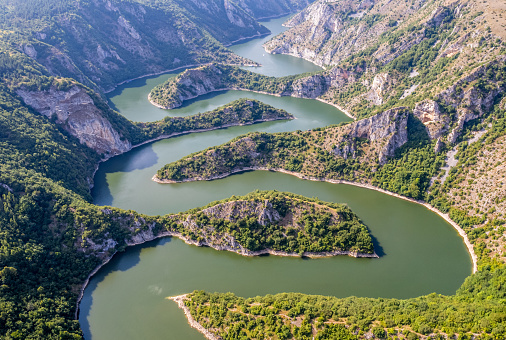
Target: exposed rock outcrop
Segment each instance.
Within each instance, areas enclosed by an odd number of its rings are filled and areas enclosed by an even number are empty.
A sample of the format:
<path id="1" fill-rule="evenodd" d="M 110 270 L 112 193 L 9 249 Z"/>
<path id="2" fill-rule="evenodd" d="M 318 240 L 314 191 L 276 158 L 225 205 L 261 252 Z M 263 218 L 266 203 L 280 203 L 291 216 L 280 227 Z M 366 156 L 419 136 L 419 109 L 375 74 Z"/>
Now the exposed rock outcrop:
<path id="1" fill-rule="evenodd" d="M 44 91 L 33 91 L 26 89 L 19 89 L 15 92 L 23 99 L 26 104 L 30 106 L 41 114 L 51 119 L 55 119 L 56 123 L 61 126 L 72 135 L 78 138 L 81 143 L 86 145 L 97 152 L 107 157 L 122 153 L 131 149 L 132 146 L 130 142 L 121 136 L 119 132 L 114 129 L 111 124 L 103 115 L 102 111 L 96 107 L 93 100 L 82 87 L 75 85 L 64 91 L 58 90 L 53 86 L 48 90 Z"/>
<path id="2" fill-rule="evenodd" d="M 0 187 L 2 187 L 8 191 L 10 192 L 14 192 L 13 191 L 7 184 L 1 183 L 0 182 Z"/>
<path id="3" fill-rule="evenodd" d="M 279 16 L 295 12 L 301 10 L 315 0 L 234 0 L 243 10 L 254 18 L 259 19 Z"/>
<path id="4" fill-rule="evenodd" d="M 375 76 L 372 83 L 371 88 L 367 95 L 367 99 L 374 103 L 375 105 L 379 105 L 383 104 L 383 95 L 387 88 L 391 80 L 391 78 L 388 73 L 380 73 Z"/>
<path id="5" fill-rule="evenodd" d="M 441 113 L 438 103 L 432 100 L 427 99 L 423 101 L 416 104 L 413 110 L 413 114 L 426 126 L 428 133 L 431 139 L 438 139 L 443 133 L 447 131 L 448 125 L 450 122 L 450 117 Z"/>
<path id="6" fill-rule="evenodd" d="M 71 77 L 83 84 L 100 92 L 112 90 L 118 83 L 148 74 L 155 74 L 187 65 L 200 64 L 202 60 L 217 61 L 234 64 L 256 64 L 244 58 L 239 57 L 222 46 L 243 38 L 269 33 L 268 29 L 260 24 L 232 1 L 201 1 L 198 7 L 195 2 L 187 1 L 153 4 L 127 1 L 113 2 L 105 0 L 96 0 L 82 3 L 61 14 L 52 16 L 50 20 L 37 25 L 37 31 L 33 33 L 29 42 L 18 49 L 47 68 L 53 76 Z"/>
<path id="7" fill-rule="evenodd" d="M 263 226 L 280 220 L 281 218 L 279 213 L 268 200 L 264 200 L 264 202 L 244 201 L 237 201 L 232 204 L 228 203 L 220 204 L 205 209 L 201 211 L 210 217 L 225 219 L 235 221 L 249 217 L 254 215 L 257 219 L 259 224 Z"/>
<path id="8" fill-rule="evenodd" d="M 188 70 L 152 90 L 149 97 L 151 102 L 158 107 L 169 109 L 181 106 L 183 102 L 214 91 L 231 90 L 229 89 L 252 91 L 280 96 L 288 96 L 313 99 L 324 96 L 330 89 L 339 87 L 354 79 L 353 74 L 338 67 L 333 68 L 323 73 L 307 76 L 302 76 L 295 79 L 291 78 L 274 78 L 256 74 L 252 72 L 229 66 L 212 63 Z"/>
<path id="9" fill-rule="evenodd" d="M 355 157 L 358 150 L 356 139 L 365 139 L 371 142 L 372 152 L 377 155 L 379 164 L 386 164 L 388 157 L 394 156 L 396 150 L 407 142 L 408 138 L 407 129 L 408 112 L 407 108 L 402 107 L 389 110 L 365 119 L 360 120 L 342 128 L 341 136 L 332 143 L 337 146 L 331 151 L 335 154 L 344 158 Z"/>
<path id="10" fill-rule="evenodd" d="M 495 61 L 479 67 L 438 95 L 438 99 L 445 105 L 453 107 L 457 111 L 456 121 L 452 129 L 447 138 L 448 143 L 452 144 L 456 141 L 466 122 L 481 117 L 492 109 L 496 98 L 498 94 L 504 91 L 504 83 L 500 81 L 494 80 L 483 82 L 486 77 L 486 73 L 493 69 L 494 66 L 498 66 L 503 67 L 506 62 L 506 56 L 503 55 L 498 57 Z"/>
<path id="11" fill-rule="evenodd" d="M 371 25 L 371 21 L 369 17 L 369 10 L 377 3 L 386 2 L 377 0 L 363 1 L 343 1 L 337 2 L 333 1 L 319 0 L 309 6 L 286 23 L 291 29 L 275 37 L 264 45 L 267 52 L 287 54 L 306 59 L 320 66 L 329 65 L 336 65 L 350 55 L 363 49 L 370 43 L 377 40 L 378 36 L 390 28 L 380 21 Z M 351 24 L 350 19 L 356 19 Z M 389 4 L 384 4 L 386 8 Z"/>

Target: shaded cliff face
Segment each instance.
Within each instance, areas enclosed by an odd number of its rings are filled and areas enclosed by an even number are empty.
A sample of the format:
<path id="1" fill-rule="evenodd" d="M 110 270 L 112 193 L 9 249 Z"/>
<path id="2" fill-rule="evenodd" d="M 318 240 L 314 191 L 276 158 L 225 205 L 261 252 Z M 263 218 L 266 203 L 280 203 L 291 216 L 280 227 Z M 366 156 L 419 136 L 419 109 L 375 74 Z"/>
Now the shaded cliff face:
<path id="1" fill-rule="evenodd" d="M 407 108 L 395 108 L 384 112 L 366 119 L 361 120 L 351 124 L 348 128 L 349 129 L 348 140 L 351 140 L 351 138 L 366 139 L 370 141 L 371 147 L 370 152 L 377 154 L 378 163 L 383 166 L 387 161 L 389 157 L 393 157 L 396 150 L 408 141 L 407 124 L 409 112 Z M 333 153 L 340 154 L 338 146 Z"/>
<path id="2" fill-rule="evenodd" d="M 64 91 L 60 91 L 53 87 L 45 91 L 31 91 L 24 89 L 19 89 L 15 92 L 24 100 L 24 102 L 43 115 L 51 119 L 55 119 L 56 123 L 61 126 L 72 135 L 78 138 L 81 143 L 84 144 L 98 153 L 108 157 L 122 153 L 131 149 L 131 143 L 121 136 L 119 132 L 115 130 L 111 124 L 104 116 L 101 110 L 96 107 L 93 100 L 82 87 L 75 85 L 69 89 Z"/>
<path id="3" fill-rule="evenodd" d="M 291 29 L 275 37 L 265 44 L 266 51 L 273 53 L 279 53 L 288 54 L 309 60 L 320 66 L 327 65 L 336 65 L 342 60 L 354 53 L 359 51 L 371 41 L 377 40 L 380 35 L 389 28 L 385 24 L 378 25 L 378 16 L 373 13 L 368 13 L 369 9 L 379 1 L 370 0 L 365 2 L 353 1 L 330 2 L 324 1 L 318 1 L 309 6 L 286 23 Z"/>

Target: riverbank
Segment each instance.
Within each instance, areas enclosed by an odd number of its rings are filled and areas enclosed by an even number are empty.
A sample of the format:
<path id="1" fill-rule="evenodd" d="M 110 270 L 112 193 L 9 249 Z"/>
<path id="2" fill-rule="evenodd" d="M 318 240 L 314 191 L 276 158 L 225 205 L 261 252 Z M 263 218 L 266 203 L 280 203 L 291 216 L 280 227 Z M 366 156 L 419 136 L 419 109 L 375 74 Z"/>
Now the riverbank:
<path id="1" fill-rule="evenodd" d="M 142 244 L 166 237 L 176 237 L 183 241 L 187 245 L 212 248 L 218 251 L 226 251 L 233 252 L 239 255 L 249 257 L 253 257 L 265 255 L 269 255 L 285 257 L 295 257 L 318 258 L 332 257 L 337 256 L 344 255 L 356 258 L 380 258 L 375 252 L 371 254 L 354 251 L 339 251 L 339 250 L 328 252 L 305 252 L 301 254 L 293 252 L 293 253 L 275 250 L 267 248 L 259 251 L 251 251 L 241 246 L 234 248 L 227 246 L 213 244 L 205 241 L 199 241 L 193 240 L 175 231 L 169 231 L 168 230 L 160 232 L 160 233 L 136 242 L 126 241 L 127 247 L 130 247 Z M 107 257 L 89 274 L 80 290 L 76 304 L 75 319 L 77 320 L 79 316 L 79 309 L 80 303 L 84 295 L 84 292 L 92 277 L 104 266 L 110 262 L 117 253 L 117 251 Z"/>
<path id="2" fill-rule="evenodd" d="M 170 297 L 166 298 L 177 303 L 178 307 L 183 310 L 186 317 L 190 326 L 196 329 L 201 333 L 209 340 L 222 340 L 221 338 L 217 337 L 196 321 L 191 314 L 190 309 L 186 306 L 184 302 L 188 294 L 184 294 L 182 295 Z"/>
<path id="3" fill-rule="evenodd" d="M 267 95 L 278 97 L 289 97 L 305 99 L 310 99 L 319 101 L 325 104 L 330 105 L 336 108 L 351 119 L 356 120 L 356 117 L 338 105 L 320 98 L 312 98 L 292 96 L 284 96 L 279 94 L 271 93 L 263 91 L 258 91 L 249 89 L 230 87 L 221 89 L 217 89 L 185 99 L 185 101 L 194 99 L 200 96 L 205 95 L 211 93 L 229 91 L 241 91 L 250 92 Z M 151 98 L 151 92 L 148 96 L 148 101 L 153 105 L 161 109 L 168 110 L 177 108 L 182 106 L 182 105 L 170 107 L 161 105 L 155 102 Z"/>
<path id="4" fill-rule="evenodd" d="M 193 68 L 205 65 L 208 63 L 204 63 L 202 64 L 195 64 L 185 65 L 171 69 L 163 70 L 163 71 L 146 74 L 133 78 L 125 80 L 115 85 L 111 88 L 106 90 L 104 88 L 104 94 L 107 94 L 113 91 L 118 87 L 125 84 L 135 80 L 166 74 L 185 69 Z M 247 67 L 260 67 L 262 64 L 255 62 L 248 64 L 225 64 L 230 66 Z M 245 39 L 251 39 L 254 37 L 246 37 Z"/>
<path id="5" fill-rule="evenodd" d="M 250 122 L 237 124 L 227 124 L 211 128 L 200 129 L 190 130 L 180 132 L 176 132 L 166 135 L 162 135 L 155 138 L 150 139 L 138 144 L 131 146 L 127 151 L 120 153 L 107 156 L 100 160 L 96 165 L 93 173 L 92 178 L 94 178 L 98 170 L 101 163 L 106 161 L 114 157 L 119 156 L 136 148 L 150 143 L 165 139 L 176 137 L 193 133 L 199 133 L 224 129 L 231 127 L 240 126 L 245 126 L 252 125 L 260 123 L 276 121 L 287 120 L 292 120 L 297 118 L 292 116 L 293 117 L 281 117 L 262 119 L 258 119 Z M 90 191 L 94 186 L 94 182 L 91 182 L 89 186 Z"/>
<path id="6" fill-rule="evenodd" d="M 202 180 L 212 180 L 225 178 L 231 175 L 248 171 L 272 171 L 279 172 L 297 177 L 301 179 L 313 181 L 326 182 L 336 184 L 342 184 L 351 185 L 377 191 L 401 199 L 414 203 L 422 205 L 429 210 L 437 214 L 441 217 L 453 227 L 463 239 L 469 254 L 472 260 L 473 266 L 472 273 L 476 273 L 478 269 L 477 267 L 478 259 L 473 247 L 467 235 L 463 229 L 446 214 L 440 211 L 425 201 L 417 200 L 392 192 L 365 183 L 361 183 L 344 180 L 321 178 L 306 176 L 299 173 L 290 171 L 283 169 L 278 169 L 262 167 L 248 167 L 217 176 L 207 179 L 201 179 L 197 178 L 193 179 L 187 179 L 179 181 L 160 179 L 155 174 L 151 180 L 161 184 L 166 184 L 190 182 Z"/>

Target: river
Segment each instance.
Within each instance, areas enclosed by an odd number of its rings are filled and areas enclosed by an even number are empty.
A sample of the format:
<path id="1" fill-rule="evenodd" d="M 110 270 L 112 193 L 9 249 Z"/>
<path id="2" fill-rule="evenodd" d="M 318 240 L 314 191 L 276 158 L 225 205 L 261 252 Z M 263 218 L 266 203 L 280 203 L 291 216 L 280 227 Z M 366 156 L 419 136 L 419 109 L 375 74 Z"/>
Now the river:
<path id="1" fill-rule="evenodd" d="M 291 112 L 297 119 L 285 122 L 273 122 L 188 135 L 160 141 L 142 146 L 101 164 L 95 179 L 94 202 L 99 205 L 109 205 L 153 215 L 179 212 L 234 195 L 243 195 L 256 189 L 288 191 L 311 197 L 316 196 L 323 200 L 348 204 L 366 224 L 374 237 L 376 249 L 381 259 L 357 259 L 343 256 L 323 259 L 280 258 L 272 256 L 248 258 L 231 253 L 185 245 L 181 240 L 167 238 L 132 248 L 117 256 L 94 276 L 86 290 L 81 305 L 80 322 L 87 339 L 178 339 L 203 340 L 203 336 L 187 324 L 185 316 L 175 303 L 164 298 L 190 292 L 196 289 L 224 292 L 230 291 L 242 296 L 251 296 L 287 292 L 299 292 L 343 297 L 353 295 L 357 296 L 406 298 L 430 293 L 453 294 L 471 272 L 471 260 L 461 239 L 453 228 L 441 218 L 422 206 L 370 190 L 352 186 L 305 181 L 285 174 L 259 171 L 246 173 L 215 181 L 165 185 L 152 182 L 150 177 L 165 164 L 207 147 L 223 143 L 250 130 L 272 132 L 302 130 L 348 121 L 346 116 L 333 107 L 317 101 L 285 97 L 276 97 L 239 91 L 229 91 L 200 97 L 179 109 L 168 112 L 151 106 L 147 101 L 147 95 L 152 87 L 172 76 L 168 74 L 134 81 L 110 93 L 110 102 L 130 120 L 150 121 L 162 118 L 166 115 L 187 115 L 206 111 L 242 97 L 254 98 Z M 265 54 L 260 46 L 269 36 L 230 47 L 237 53 L 261 62 L 264 66 L 253 71 L 276 76 L 315 71 L 318 67 L 303 60 L 281 55 Z M 284 29 L 281 25 L 285 17 L 264 22 L 275 34 Z"/>

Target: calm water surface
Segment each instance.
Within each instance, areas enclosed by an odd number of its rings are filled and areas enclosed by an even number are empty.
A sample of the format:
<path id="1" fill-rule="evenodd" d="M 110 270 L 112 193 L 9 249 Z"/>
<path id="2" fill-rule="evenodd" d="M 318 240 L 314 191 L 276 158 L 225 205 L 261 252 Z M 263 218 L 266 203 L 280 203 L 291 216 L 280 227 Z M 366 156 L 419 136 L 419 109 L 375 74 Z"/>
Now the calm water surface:
<path id="1" fill-rule="evenodd" d="M 231 253 L 189 246 L 176 239 L 164 239 L 130 249 L 116 257 L 91 280 L 81 304 L 80 321 L 87 339 L 205 339 L 200 333 L 189 327 L 183 314 L 172 301 L 167 301 L 165 297 L 190 292 L 196 289 L 224 292 L 232 291 L 242 297 L 287 292 L 299 292 L 343 297 L 353 295 L 361 296 L 406 298 L 434 292 L 452 295 L 471 271 L 471 262 L 461 238 L 443 219 L 421 206 L 370 190 L 344 185 L 305 181 L 284 174 L 259 171 L 246 173 L 215 181 L 167 185 L 156 184 L 150 179 L 163 165 L 210 146 L 220 144 L 248 131 L 265 131 L 269 132 L 301 130 L 342 122 L 349 119 L 334 108 L 316 101 L 285 97 L 281 98 L 238 91 L 230 91 L 199 98 L 180 109 L 168 111 L 156 109 L 147 103 L 146 97 L 152 87 L 168 79 L 166 75 L 132 82 L 110 94 L 111 103 L 130 119 L 141 121 L 160 119 L 166 115 L 187 115 L 206 111 L 242 97 L 255 98 L 293 113 L 298 119 L 286 122 L 274 122 L 189 135 L 145 145 L 102 164 L 96 176 L 93 194 L 96 204 L 109 205 L 155 215 L 182 211 L 233 195 L 243 195 L 256 189 L 288 191 L 328 201 L 348 204 L 368 226 L 375 239 L 376 251 L 383 256 L 379 259 L 357 259 L 346 257 L 310 260 L 273 257 L 247 258 Z M 265 37 L 232 47 L 237 53 L 261 62 L 265 66 L 254 71 L 276 76 L 316 70 L 316 66 L 288 56 L 263 54 L 261 46 Z M 266 23 L 272 31 L 279 30 L 284 19 L 276 19 Z"/>

